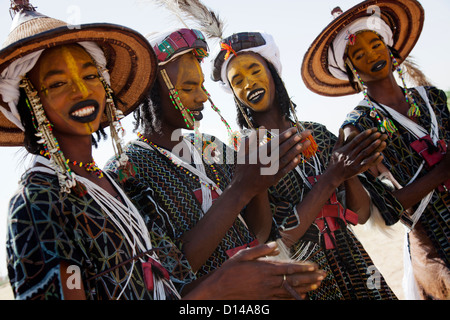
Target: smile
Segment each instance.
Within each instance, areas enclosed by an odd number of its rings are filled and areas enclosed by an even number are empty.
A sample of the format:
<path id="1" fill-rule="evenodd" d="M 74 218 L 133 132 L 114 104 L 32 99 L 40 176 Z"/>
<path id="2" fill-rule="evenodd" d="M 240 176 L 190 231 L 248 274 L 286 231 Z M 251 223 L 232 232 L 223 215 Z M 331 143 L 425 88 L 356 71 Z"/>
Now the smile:
<path id="1" fill-rule="evenodd" d="M 200 121 L 203 117 L 202 111 L 203 109 L 204 108 L 197 110 L 191 110 L 191 112 L 196 121 Z"/>
<path id="2" fill-rule="evenodd" d="M 250 92 L 247 97 L 247 100 L 252 103 L 256 103 L 262 100 L 265 94 L 265 90 L 263 89 L 257 89 Z"/>
<path id="3" fill-rule="evenodd" d="M 83 123 L 86 123 L 94 121 L 97 117 L 99 110 L 99 103 L 94 100 L 88 100 L 77 103 L 70 109 L 69 115 L 72 120 Z"/>
<path id="4" fill-rule="evenodd" d="M 387 64 L 388 63 L 384 60 L 382 60 L 377 62 L 372 66 L 371 71 L 373 72 L 377 72 L 382 70 Z"/>

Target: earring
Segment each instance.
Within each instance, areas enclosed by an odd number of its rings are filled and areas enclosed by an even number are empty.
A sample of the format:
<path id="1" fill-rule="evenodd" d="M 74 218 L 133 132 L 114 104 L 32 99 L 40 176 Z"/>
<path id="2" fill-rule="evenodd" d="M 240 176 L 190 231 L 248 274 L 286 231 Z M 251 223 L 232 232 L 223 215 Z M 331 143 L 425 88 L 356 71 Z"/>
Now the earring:
<path id="1" fill-rule="evenodd" d="M 118 163 L 118 179 L 121 183 L 125 182 L 129 178 L 135 176 L 137 168 L 130 162 L 128 157 L 124 151 L 123 144 L 123 138 L 125 134 L 125 131 L 120 121 L 124 117 L 123 113 L 120 109 L 116 107 L 112 94 L 113 92 L 109 85 L 106 82 L 103 77 L 100 77 L 100 81 L 101 81 L 105 89 L 106 95 L 106 114 L 108 119 L 108 123 L 110 128 L 110 132 L 113 143 L 113 147 L 115 154 L 116 160 Z"/>
<path id="2" fill-rule="evenodd" d="M 420 117 L 421 113 L 419 108 L 415 100 L 410 94 L 407 88 L 405 80 L 402 69 L 390 50 L 389 51 L 390 55 L 393 65 L 396 69 L 400 79 L 402 80 L 403 86 L 403 91 L 407 102 L 410 106 L 409 111 L 408 109 L 407 115 L 410 117 Z"/>
<path id="3" fill-rule="evenodd" d="M 383 121 L 373 103 L 369 97 L 367 93 L 366 87 L 362 79 L 358 73 L 356 69 L 351 62 L 349 58 L 347 58 L 346 63 L 351 70 L 357 82 L 359 87 L 363 94 L 365 99 L 369 105 L 370 109 L 370 117 L 375 118 L 378 123 L 378 127 L 379 131 L 383 133 L 386 132 L 390 135 L 398 130 L 395 125 L 391 119 L 384 117 Z"/>
<path id="4" fill-rule="evenodd" d="M 56 173 L 58 178 L 61 193 L 70 193 L 72 188 L 77 187 L 77 182 L 74 174 L 68 165 L 56 138 L 52 133 L 53 127 L 46 115 L 38 94 L 32 84 L 27 77 L 23 77 L 19 85 L 25 91 L 27 98 L 26 103 L 31 113 L 33 124 L 37 132 L 35 135 L 39 138 L 38 143 L 43 145 L 45 152 L 50 157 L 50 164 Z M 78 186 L 83 189 L 84 186 Z"/>
<path id="5" fill-rule="evenodd" d="M 189 109 L 184 107 L 178 95 L 178 93 L 171 82 L 165 69 L 161 69 L 161 74 L 166 85 L 169 91 L 169 95 L 174 107 L 180 111 L 188 128 L 194 127 L 194 119 L 193 115 Z"/>

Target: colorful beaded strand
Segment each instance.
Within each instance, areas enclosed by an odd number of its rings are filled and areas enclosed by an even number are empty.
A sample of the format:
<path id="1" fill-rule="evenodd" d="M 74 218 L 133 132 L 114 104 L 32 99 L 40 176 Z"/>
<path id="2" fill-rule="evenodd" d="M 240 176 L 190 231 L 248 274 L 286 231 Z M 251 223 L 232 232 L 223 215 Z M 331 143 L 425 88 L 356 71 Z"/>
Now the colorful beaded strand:
<path id="1" fill-rule="evenodd" d="M 179 170 L 199 183 L 203 185 L 204 185 L 211 190 L 215 190 L 220 189 L 220 180 L 219 175 L 217 171 L 213 165 L 211 163 L 210 167 L 214 174 L 215 175 L 216 183 L 215 185 L 210 185 L 210 184 L 203 181 L 198 177 L 180 164 L 176 163 L 167 151 L 150 141 L 146 138 L 139 132 L 137 132 L 137 134 L 138 138 L 151 146 L 156 149 L 162 154 L 170 160 L 177 168 Z"/>
<path id="2" fill-rule="evenodd" d="M 390 51 L 390 56 L 392 60 L 393 64 L 396 69 L 403 84 L 403 89 L 406 101 L 411 106 L 407 113 L 408 117 L 420 117 L 421 113 L 419 108 L 416 102 L 413 97 L 409 94 L 403 74 L 403 72 L 397 61 L 393 55 Z"/>

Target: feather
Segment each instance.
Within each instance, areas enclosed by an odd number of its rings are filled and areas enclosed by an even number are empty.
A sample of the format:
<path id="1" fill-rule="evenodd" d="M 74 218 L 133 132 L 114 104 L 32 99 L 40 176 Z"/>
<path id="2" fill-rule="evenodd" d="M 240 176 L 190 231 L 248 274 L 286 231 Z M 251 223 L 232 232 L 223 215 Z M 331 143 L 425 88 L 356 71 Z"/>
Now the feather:
<path id="1" fill-rule="evenodd" d="M 152 0 L 157 4 L 164 7 L 176 15 L 183 21 L 190 21 L 196 24 L 199 30 L 203 32 L 208 38 L 215 38 L 222 39 L 223 37 L 224 22 L 220 18 L 215 12 L 208 8 L 199 0 Z"/>
<path id="2" fill-rule="evenodd" d="M 412 58 L 413 57 L 408 57 L 402 64 L 403 68 L 406 69 L 404 73 L 409 81 L 413 83 L 414 86 L 432 86 L 431 82 L 428 79 L 422 71 L 417 64 Z"/>

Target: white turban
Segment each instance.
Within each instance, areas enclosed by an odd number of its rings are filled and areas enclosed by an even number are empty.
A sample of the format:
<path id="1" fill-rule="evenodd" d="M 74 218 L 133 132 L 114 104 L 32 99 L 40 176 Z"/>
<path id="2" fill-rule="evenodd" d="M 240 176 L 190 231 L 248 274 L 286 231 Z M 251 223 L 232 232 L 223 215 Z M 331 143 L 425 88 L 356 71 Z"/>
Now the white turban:
<path id="1" fill-rule="evenodd" d="M 374 31 L 382 37 L 386 45 L 391 46 L 393 45 L 393 34 L 390 28 L 381 18 L 374 16 L 366 17 L 358 19 L 350 24 L 339 32 L 331 44 L 328 49 L 328 68 L 331 74 L 335 77 L 342 80 L 348 80 L 348 76 L 346 72 L 344 56 L 348 41 L 348 36 L 364 30 L 369 30 Z"/>
<path id="2" fill-rule="evenodd" d="M 3 71 L 0 77 L 0 94 L 4 102 L 8 104 L 10 110 L 8 110 L 2 106 L 0 106 L 0 110 L 5 116 L 9 120 L 24 132 L 19 113 L 18 114 L 17 105 L 20 97 L 19 84 L 23 76 L 25 76 L 35 65 L 44 50 L 40 50 L 29 54 L 14 61 Z M 106 82 L 110 85 L 110 76 L 106 68 L 107 62 L 103 51 L 95 42 L 78 42 L 90 55 L 96 63 Z"/>
<path id="3" fill-rule="evenodd" d="M 274 40 L 273 36 L 264 32 L 256 31 L 260 33 L 265 40 L 266 44 L 260 46 L 239 50 L 237 54 L 248 51 L 250 52 L 254 52 L 259 54 L 268 61 L 272 63 L 280 76 L 282 72 L 282 66 L 280 58 L 280 53 L 279 49 Z M 232 90 L 229 85 L 226 74 L 227 67 L 229 62 L 232 58 L 233 53 L 231 52 L 229 58 L 222 64 L 221 71 L 221 81 L 219 82 L 224 90 L 229 93 L 232 93 Z M 215 58 L 219 54 L 220 50 L 214 54 Z"/>

